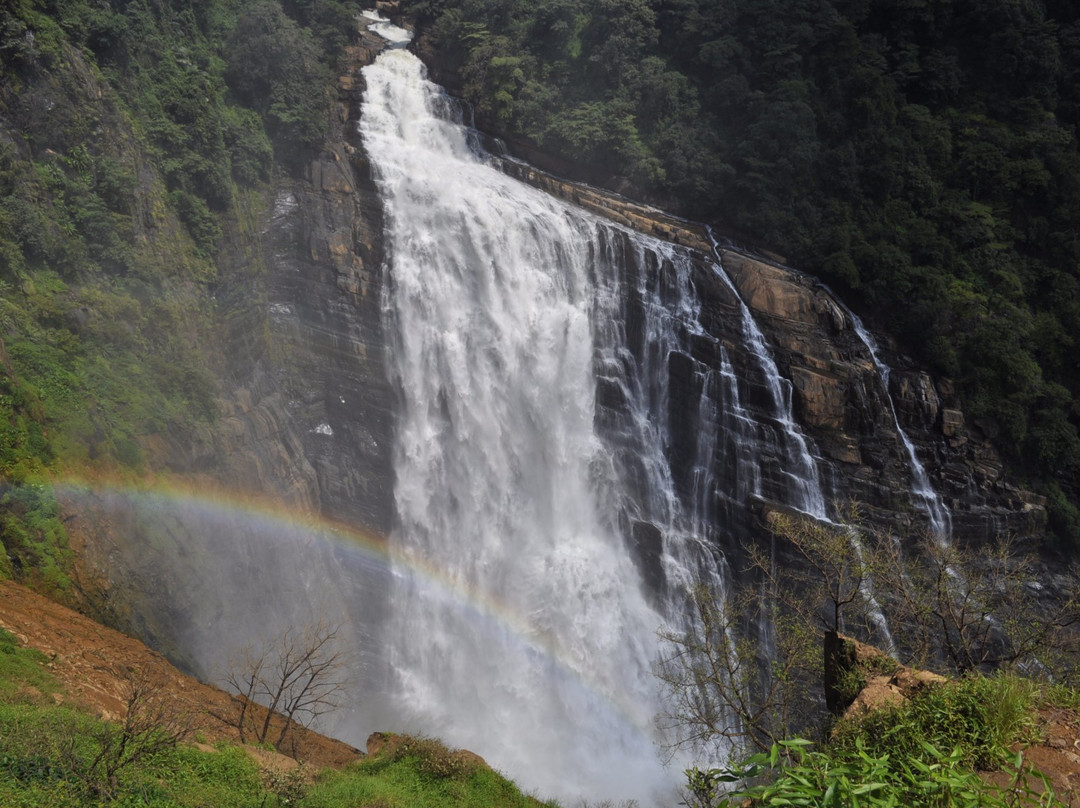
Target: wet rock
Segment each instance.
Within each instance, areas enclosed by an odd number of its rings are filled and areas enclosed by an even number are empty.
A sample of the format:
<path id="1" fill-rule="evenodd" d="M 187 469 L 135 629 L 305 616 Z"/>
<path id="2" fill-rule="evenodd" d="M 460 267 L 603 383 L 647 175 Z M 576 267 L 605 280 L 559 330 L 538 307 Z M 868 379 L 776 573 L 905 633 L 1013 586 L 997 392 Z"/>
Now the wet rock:
<path id="1" fill-rule="evenodd" d="M 798 397 L 800 420 L 814 427 L 839 430 L 844 423 L 846 410 L 845 405 L 843 384 L 838 378 L 813 371 L 806 368 L 792 366 L 791 371 L 791 379 Z"/>
<path id="2" fill-rule="evenodd" d="M 942 430 L 945 435 L 950 437 L 957 436 L 959 432 L 963 429 L 964 423 L 963 413 L 956 409 L 949 409 L 947 408 L 942 410 Z"/>

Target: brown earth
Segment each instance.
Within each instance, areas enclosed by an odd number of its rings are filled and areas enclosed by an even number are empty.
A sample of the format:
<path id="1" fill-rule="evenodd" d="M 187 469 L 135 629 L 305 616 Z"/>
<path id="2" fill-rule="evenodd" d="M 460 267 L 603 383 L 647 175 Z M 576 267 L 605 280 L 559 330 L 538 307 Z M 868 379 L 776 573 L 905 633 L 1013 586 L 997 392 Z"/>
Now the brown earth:
<path id="1" fill-rule="evenodd" d="M 238 713 L 238 702 L 231 694 L 182 674 L 162 656 L 139 641 L 111 629 L 12 582 L 0 580 L 0 626 L 14 634 L 22 645 L 42 651 L 49 659 L 48 670 L 61 684 L 64 690 L 53 698 L 85 708 L 108 720 L 122 719 L 133 679 L 151 685 L 172 714 L 191 726 L 193 737 L 208 745 L 223 740 L 239 743 L 239 732 L 230 723 Z M 261 766 L 288 770 L 302 761 L 315 770 L 330 766 L 339 767 L 364 755 L 352 746 L 294 725 L 285 741 L 286 755 L 248 747 Z M 273 725 L 280 728 L 280 718 Z"/>
<path id="2" fill-rule="evenodd" d="M 1038 732 L 1041 742 L 1024 747 L 1015 746 L 1013 752 L 1022 751 L 1026 768 L 1046 777 L 1060 803 L 1071 808 L 1080 808 L 1080 711 L 1054 708 L 1038 711 Z M 1004 786 L 1010 785 L 1008 777 L 999 772 L 987 774 L 987 779 Z M 1032 775 L 1028 780 L 1027 786 L 1037 793 L 1042 791 L 1040 778 Z"/>

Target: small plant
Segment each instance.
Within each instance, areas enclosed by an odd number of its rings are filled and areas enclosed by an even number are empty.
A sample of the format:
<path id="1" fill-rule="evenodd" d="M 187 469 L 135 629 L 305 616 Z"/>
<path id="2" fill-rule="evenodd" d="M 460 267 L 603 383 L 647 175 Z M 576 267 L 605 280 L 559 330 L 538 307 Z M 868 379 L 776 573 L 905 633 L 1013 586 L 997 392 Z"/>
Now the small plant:
<path id="1" fill-rule="evenodd" d="M 1059 683 L 1045 685 L 1041 688 L 1037 698 L 1040 707 L 1057 707 L 1067 709 L 1080 710 L 1080 691 L 1073 687 Z"/>
<path id="2" fill-rule="evenodd" d="M 896 659 L 886 654 L 882 653 L 871 657 L 859 663 L 859 667 L 868 675 L 885 676 L 890 676 L 900 669 L 901 665 Z"/>
<path id="3" fill-rule="evenodd" d="M 839 695 L 845 704 L 853 702 L 867 685 L 867 680 L 861 669 L 857 668 L 853 668 L 845 671 L 841 674 L 838 684 Z"/>
<path id="4" fill-rule="evenodd" d="M 477 758 L 464 750 L 452 750 L 438 739 L 423 737 L 403 736 L 401 742 L 391 746 L 388 751 L 388 755 L 391 760 L 415 759 L 418 770 L 433 778 L 456 780 L 466 778 L 475 771 L 478 765 Z"/>
<path id="5" fill-rule="evenodd" d="M 285 771 L 276 767 L 265 767 L 260 770 L 260 776 L 262 784 L 267 793 L 260 804 L 260 808 L 267 805 L 267 800 L 270 796 L 274 797 L 278 806 L 292 806 L 299 805 L 307 792 L 309 776 L 309 772 L 303 763 L 289 770 Z"/>
<path id="6" fill-rule="evenodd" d="M 75 736 L 65 738 L 60 745 L 60 760 L 82 785 L 83 790 L 97 798 L 112 799 L 118 794 L 120 773 L 174 747 L 190 733 L 190 724 L 167 699 L 162 680 L 138 669 L 130 669 L 127 673 L 126 715 L 117 723 L 103 722 L 95 725 L 89 733 L 89 747 Z"/>

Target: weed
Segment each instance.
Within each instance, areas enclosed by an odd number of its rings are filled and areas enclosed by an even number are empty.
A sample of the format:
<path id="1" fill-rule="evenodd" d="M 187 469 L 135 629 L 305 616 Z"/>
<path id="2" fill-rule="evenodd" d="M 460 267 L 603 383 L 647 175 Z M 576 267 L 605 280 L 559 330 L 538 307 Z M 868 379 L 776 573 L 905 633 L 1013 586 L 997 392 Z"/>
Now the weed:
<path id="1" fill-rule="evenodd" d="M 966 765 L 973 767 L 990 768 L 1000 763 L 1012 742 L 1028 738 L 1032 730 L 1031 711 L 1038 691 L 1034 684 L 1015 676 L 1002 674 L 994 677 L 972 676 L 923 691 L 901 705 L 875 711 L 865 716 L 838 722 L 833 733 L 833 747 L 840 753 L 853 753 L 858 744 L 871 755 L 891 755 L 918 758 L 925 742 L 939 748 L 960 750 Z"/>

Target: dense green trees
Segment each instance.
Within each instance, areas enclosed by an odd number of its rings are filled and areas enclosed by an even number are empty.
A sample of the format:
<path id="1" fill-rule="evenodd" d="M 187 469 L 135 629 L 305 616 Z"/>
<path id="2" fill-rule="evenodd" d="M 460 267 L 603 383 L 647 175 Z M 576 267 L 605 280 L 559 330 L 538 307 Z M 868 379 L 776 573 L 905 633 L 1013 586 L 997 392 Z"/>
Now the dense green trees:
<path id="1" fill-rule="evenodd" d="M 1062 535 L 1080 541 L 1080 363 L 1076 340 L 1080 330 L 1080 185 L 1080 7 L 1062 0 L 586 0 L 406 0 L 404 5 L 434 40 L 443 78 L 473 101 L 485 125 L 577 162 L 584 178 L 638 194 L 782 252 L 795 264 L 825 277 L 938 372 L 957 379 L 970 419 L 993 437 L 1021 474 L 1051 496 L 1053 526 Z"/>
<path id="2" fill-rule="evenodd" d="M 215 417 L 213 297 L 219 281 L 218 252 L 225 223 L 244 219 L 275 170 L 294 170 L 320 141 L 331 112 L 330 66 L 351 33 L 353 5 L 335 0 L 281 3 L 264 0 L 15 0 L 0 5 L 0 544 L 0 575 L 13 575 L 61 597 L 67 589 L 70 558 L 56 500 L 47 483 L 57 471 L 118 474 L 144 470 L 147 440 L 185 440 Z"/>

